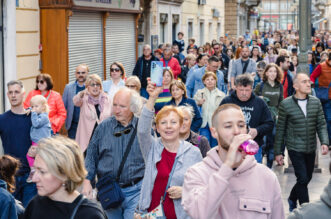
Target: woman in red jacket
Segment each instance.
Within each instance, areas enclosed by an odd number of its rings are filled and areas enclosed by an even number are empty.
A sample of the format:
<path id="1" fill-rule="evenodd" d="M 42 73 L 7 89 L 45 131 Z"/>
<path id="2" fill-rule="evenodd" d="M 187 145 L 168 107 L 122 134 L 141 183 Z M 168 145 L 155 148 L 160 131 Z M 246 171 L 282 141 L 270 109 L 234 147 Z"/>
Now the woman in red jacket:
<path id="1" fill-rule="evenodd" d="M 53 85 L 53 81 L 50 75 L 45 73 L 42 73 L 36 77 L 36 88 L 30 92 L 29 93 L 24 103 L 24 108 L 26 108 L 30 107 L 30 101 L 33 96 L 38 95 L 43 95 L 47 100 L 47 101 L 49 108 L 49 118 L 51 123 L 53 135 L 59 132 L 66 119 L 66 111 L 61 95 L 57 92 L 53 90 L 52 91 Z"/>

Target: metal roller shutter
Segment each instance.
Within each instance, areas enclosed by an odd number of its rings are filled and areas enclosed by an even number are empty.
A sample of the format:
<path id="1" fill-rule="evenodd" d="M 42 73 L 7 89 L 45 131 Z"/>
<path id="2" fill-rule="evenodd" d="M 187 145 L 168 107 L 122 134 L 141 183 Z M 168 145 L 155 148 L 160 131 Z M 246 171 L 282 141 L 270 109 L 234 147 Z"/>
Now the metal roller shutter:
<path id="1" fill-rule="evenodd" d="M 88 13 L 74 12 L 73 15 L 69 19 L 68 50 L 69 48 L 69 82 L 74 81 L 75 79 L 75 68 L 80 64 L 85 63 L 89 66 L 90 70 L 90 74 L 98 74 L 103 81 L 103 43 L 102 20 L 102 15 L 99 13 Z"/>
<path id="2" fill-rule="evenodd" d="M 111 13 L 106 22 L 106 59 L 107 79 L 110 79 L 109 68 L 111 63 L 115 61 L 121 62 L 124 66 L 126 74 L 126 76 L 132 75 L 133 70 L 136 62 L 136 47 L 135 24 L 135 20 L 134 15 L 130 14 Z"/>

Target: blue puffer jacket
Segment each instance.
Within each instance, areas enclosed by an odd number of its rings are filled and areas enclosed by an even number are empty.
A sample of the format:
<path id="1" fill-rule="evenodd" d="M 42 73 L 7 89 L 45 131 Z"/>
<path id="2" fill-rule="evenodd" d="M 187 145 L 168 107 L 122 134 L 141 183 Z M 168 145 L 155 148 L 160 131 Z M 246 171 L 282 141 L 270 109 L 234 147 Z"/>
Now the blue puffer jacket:
<path id="1" fill-rule="evenodd" d="M 13 196 L 7 191 L 7 186 L 6 182 L 0 179 L 0 219 L 13 219 L 17 218 L 17 213 L 15 200 Z"/>

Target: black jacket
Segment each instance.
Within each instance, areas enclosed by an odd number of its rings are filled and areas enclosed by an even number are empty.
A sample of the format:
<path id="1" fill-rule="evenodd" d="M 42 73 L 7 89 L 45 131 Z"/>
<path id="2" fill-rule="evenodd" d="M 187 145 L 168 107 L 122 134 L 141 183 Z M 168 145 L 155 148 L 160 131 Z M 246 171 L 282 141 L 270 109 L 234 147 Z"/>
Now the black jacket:
<path id="1" fill-rule="evenodd" d="M 220 105 L 228 103 L 232 103 L 240 106 L 244 114 L 246 122 L 250 128 L 256 128 L 258 133 L 258 134 L 254 140 L 261 146 L 263 145 L 263 136 L 272 131 L 274 124 L 270 111 L 268 107 L 262 98 L 256 96 L 252 93 L 251 97 L 248 101 L 244 102 L 240 101 L 237 96 L 235 91 L 233 91 L 230 96 L 225 97 L 222 101 Z"/>
<path id="2" fill-rule="evenodd" d="M 132 73 L 132 75 L 136 75 L 140 80 L 142 85 L 142 87 L 144 87 L 143 84 L 146 84 L 147 86 L 147 83 L 143 83 L 143 80 L 146 81 L 148 76 L 149 77 L 150 77 L 150 73 L 151 69 L 149 68 L 145 78 L 143 78 L 143 63 L 144 55 L 140 56 L 142 57 L 139 57 L 137 61 L 134 69 Z M 152 61 L 159 61 L 159 59 L 152 54 L 152 56 L 150 60 L 149 59 L 150 63 Z"/>

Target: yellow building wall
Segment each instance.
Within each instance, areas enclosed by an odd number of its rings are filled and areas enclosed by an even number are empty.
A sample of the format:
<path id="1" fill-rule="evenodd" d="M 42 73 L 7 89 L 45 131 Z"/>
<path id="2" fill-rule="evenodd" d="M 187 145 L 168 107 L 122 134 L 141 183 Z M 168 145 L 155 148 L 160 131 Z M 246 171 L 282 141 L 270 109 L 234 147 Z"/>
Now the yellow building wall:
<path id="1" fill-rule="evenodd" d="M 182 5 L 182 13 L 181 20 L 182 18 L 181 25 L 182 23 L 181 29 L 184 33 L 184 39 L 187 47 L 188 43 L 188 25 L 189 21 L 193 21 L 193 37 L 196 41 L 196 43 L 199 47 L 203 43 L 210 42 L 214 39 L 219 40 L 219 35 L 222 36 L 224 35 L 224 0 L 207 0 L 205 5 L 198 5 L 196 0 L 185 0 Z M 203 37 L 203 42 L 200 42 L 200 21 L 203 21 L 204 30 Z M 217 18 L 213 17 L 213 10 L 215 7 L 219 11 L 220 16 Z M 220 33 L 218 33 L 218 23 L 220 23 Z"/>
<path id="2" fill-rule="evenodd" d="M 38 0 L 20 0 L 17 8 L 16 6 L 16 51 L 17 79 L 24 81 L 23 82 L 27 93 L 32 90 L 35 86 L 35 77 L 40 73 L 39 69 L 40 55 L 39 51 L 40 37 L 40 28 L 39 9 L 39 5 Z"/>

